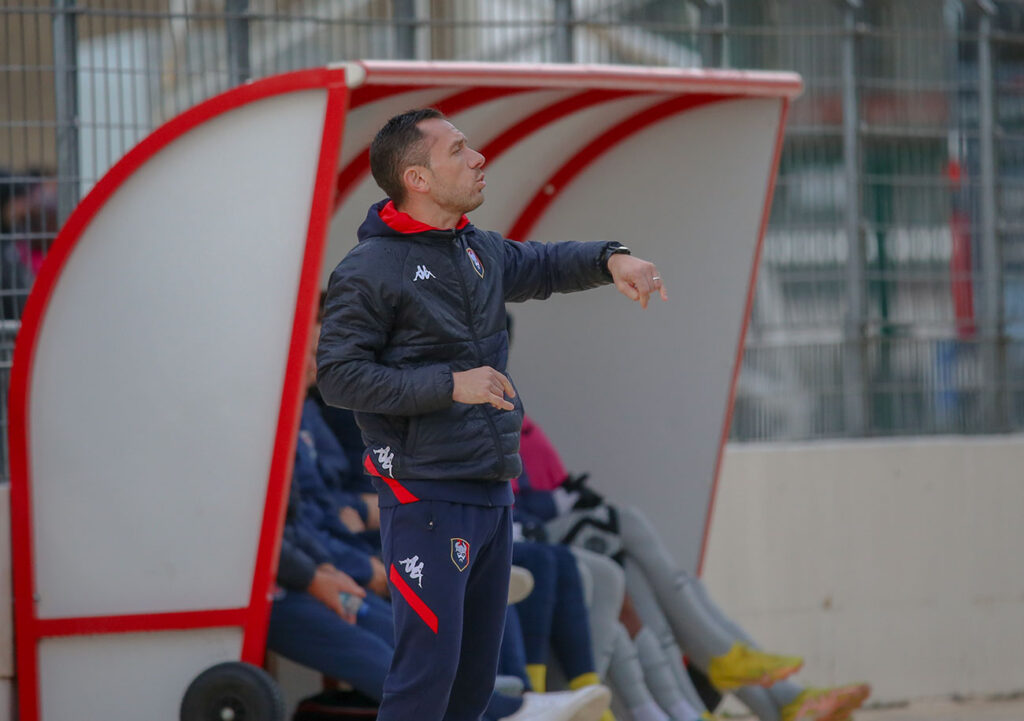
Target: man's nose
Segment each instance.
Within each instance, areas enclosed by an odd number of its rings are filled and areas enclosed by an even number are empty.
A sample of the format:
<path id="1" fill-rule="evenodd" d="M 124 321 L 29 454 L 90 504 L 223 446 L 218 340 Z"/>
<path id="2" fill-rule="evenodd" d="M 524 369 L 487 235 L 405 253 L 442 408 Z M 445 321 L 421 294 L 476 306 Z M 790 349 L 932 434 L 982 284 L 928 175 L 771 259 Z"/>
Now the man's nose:
<path id="1" fill-rule="evenodd" d="M 486 163 L 486 158 L 479 152 L 475 150 L 472 150 L 473 157 L 473 161 L 471 163 L 471 167 L 476 168 L 482 167 Z"/>

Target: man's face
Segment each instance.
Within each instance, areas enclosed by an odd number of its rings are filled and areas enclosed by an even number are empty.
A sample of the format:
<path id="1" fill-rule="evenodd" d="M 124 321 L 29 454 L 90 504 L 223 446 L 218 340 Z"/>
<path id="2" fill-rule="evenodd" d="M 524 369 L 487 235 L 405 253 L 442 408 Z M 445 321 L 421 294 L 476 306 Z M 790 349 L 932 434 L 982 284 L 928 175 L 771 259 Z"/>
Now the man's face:
<path id="1" fill-rule="evenodd" d="M 479 207 L 484 201 L 483 191 L 485 186 L 483 167 L 485 160 L 484 156 L 469 146 L 464 135 L 447 120 L 432 118 L 419 123 L 418 127 L 424 135 L 429 152 L 429 167 L 427 171 L 430 181 L 430 195 L 437 205 L 447 211 L 460 214 L 467 213 Z"/>

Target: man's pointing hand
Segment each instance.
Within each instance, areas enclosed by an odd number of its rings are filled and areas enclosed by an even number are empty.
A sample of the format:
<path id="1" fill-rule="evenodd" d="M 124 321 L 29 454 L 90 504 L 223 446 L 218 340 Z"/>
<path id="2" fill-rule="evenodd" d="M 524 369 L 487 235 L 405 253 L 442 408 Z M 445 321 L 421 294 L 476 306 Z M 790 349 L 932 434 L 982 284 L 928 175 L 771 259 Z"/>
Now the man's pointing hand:
<path id="1" fill-rule="evenodd" d="M 639 301 L 642 307 L 646 309 L 650 296 L 654 293 L 658 293 L 664 302 L 668 300 L 664 285 L 657 269 L 654 264 L 634 256 L 623 254 L 615 254 L 610 256 L 607 262 L 608 269 L 612 276 L 616 288 L 627 297 L 635 301 Z"/>

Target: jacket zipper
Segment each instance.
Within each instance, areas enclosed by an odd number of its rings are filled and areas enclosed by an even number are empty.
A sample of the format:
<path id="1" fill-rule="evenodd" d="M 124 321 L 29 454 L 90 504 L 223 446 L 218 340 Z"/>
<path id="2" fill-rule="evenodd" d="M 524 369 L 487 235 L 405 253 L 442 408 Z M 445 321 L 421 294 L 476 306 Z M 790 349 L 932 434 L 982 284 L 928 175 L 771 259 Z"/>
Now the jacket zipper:
<path id="1" fill-rule="evenodd" d="M 463 297 L 467 323 L 472 336 L 477 355 L 478 363 L 483 363 L 482 352 L 478 335 L 474 323 L 468 290 L 459 265 L 461 247 L 457 231 L 452 229 L 453 242 L 452 247 L 454 269 L 458 278 Z M 484 416 L 490 428 L 492 435 L 500 460 L 498 470 L 499 479 L 503 472 L 505 463 L 503 450 L 501 446 L 500 437 L 493 419 L 487 410 L 483 409 Z"/>

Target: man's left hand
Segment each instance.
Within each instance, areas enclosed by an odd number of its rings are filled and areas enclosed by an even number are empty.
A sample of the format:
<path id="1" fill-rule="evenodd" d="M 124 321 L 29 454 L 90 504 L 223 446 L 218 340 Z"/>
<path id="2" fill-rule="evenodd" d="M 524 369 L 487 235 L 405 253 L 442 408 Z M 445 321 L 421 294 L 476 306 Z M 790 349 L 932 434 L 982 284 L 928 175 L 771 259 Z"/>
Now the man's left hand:
<path id="1" fill-rule="evenodd" d="M 627 297 L 635 301 L 639 301 L 642 307 L 646 309 L 650 296 L 655 293 L 659 294 L 663 301 L 668 300 L 664 285 L 659 272 L 654 264 L 634 256 L 619 253 L 612 255 L 608 260 L 607 265 L 617 289 Z"/>

